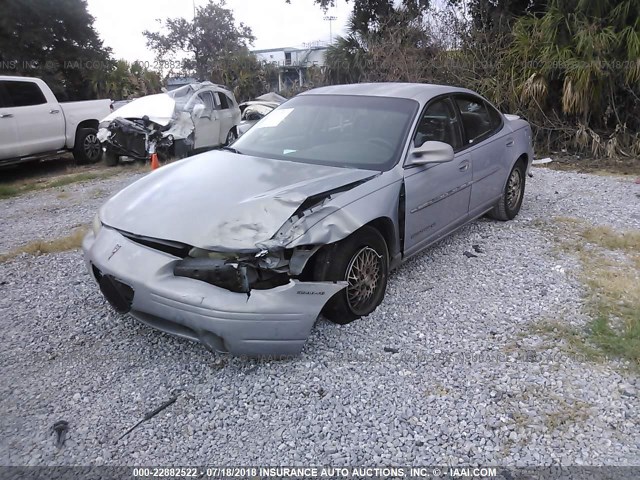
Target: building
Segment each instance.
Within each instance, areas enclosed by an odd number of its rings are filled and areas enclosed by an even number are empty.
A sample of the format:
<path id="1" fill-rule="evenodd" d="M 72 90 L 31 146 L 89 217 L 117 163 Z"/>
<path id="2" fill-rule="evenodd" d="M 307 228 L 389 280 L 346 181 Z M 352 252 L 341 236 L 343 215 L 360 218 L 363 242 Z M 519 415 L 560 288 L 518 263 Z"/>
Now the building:
<path id="1" fill-rule="evenodd" d="M 307 70 L 312 66 L 323 68 L 325 63 L 325 54 L 328 46 L 323 42 L 315 42 L 310 44 L 306 44 L 301 48 L 296 48 L 288 47 L 269 49 L 255 50 L 252 52 L 261 62 L 271 64 L 278 68 L 278 91 L 285 91 L 297 87 L 303 87 L 307 79 Z"/>

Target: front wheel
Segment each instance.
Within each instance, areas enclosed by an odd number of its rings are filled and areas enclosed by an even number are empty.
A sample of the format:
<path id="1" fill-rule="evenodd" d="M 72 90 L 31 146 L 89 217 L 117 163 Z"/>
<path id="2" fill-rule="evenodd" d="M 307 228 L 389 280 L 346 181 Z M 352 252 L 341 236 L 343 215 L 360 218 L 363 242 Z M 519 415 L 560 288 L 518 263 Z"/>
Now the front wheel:
<path id="1" fill-rule="evenodd" d="M 507 221 L 513 219 L 519 212 L 523 201 L 525 189 L 525 165 L 523 161 L 518 161 L 510 173 L 502 196 L 498 203 L 489 214 L 493 218 L 503 221 Z"/>
<path id="2" fill-rule="evenodd" d="M 363 227 L 355 233 L 341 241 L 326 247 L 318 253 L 318 257 L 314 266 L 314 277 L 321 281 L 347 281 L 348 285 L 345 289 L 333 296 L 325 306 L 323 313 L 328 319 L 337 324 L 347 324 L 374 311 L 384 298 L 387 283 L 389 267 L 389 257 L 386 243 L 379 231 L 371 227 Z"/>
<path id="3" fill-rule="evenodd" d="M 90 128 L 84 128 L 77 131 L 73 154 L 76 161 L 81 164 L 95 163 L 99 161 L 102 155 L 102 150 L 101 145 L 97 137 L 97 130 Z"/>

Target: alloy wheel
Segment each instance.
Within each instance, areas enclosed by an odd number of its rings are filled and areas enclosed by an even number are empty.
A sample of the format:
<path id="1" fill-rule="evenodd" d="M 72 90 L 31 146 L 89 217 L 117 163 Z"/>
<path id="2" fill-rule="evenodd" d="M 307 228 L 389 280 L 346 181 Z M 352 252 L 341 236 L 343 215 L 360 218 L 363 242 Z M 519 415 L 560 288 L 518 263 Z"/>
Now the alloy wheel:
<path id="1" fill-rule="evenodd" d="M 372 248 L 367 246 L 359 250 L 352 258 L 347 268 L 347 279 L 348 283 L 347 292 L 347 300 L 350 307 L 354 313 L 365 311 L 381 281 L 382 265 L 383 258 Z"/>
<path id="2" fill-rule="evenodd" d="M 84 138 L 83 147 L 84 151 L 87 157 L 91 161 L 95 161 L 99 158 L 100 154 L 101 145 L 97 138 L 97 135 L 93 134 L 89 134 Z"/>
<path id="3" fill-rule="evenodd" d="M 522 193 L 522 178 L 520 170 L 517 168 L 512 171 L 512 172 L 509 178 L 507 186 L 507 205 L 510 210 L 514 210 L 518 206 Z"/>

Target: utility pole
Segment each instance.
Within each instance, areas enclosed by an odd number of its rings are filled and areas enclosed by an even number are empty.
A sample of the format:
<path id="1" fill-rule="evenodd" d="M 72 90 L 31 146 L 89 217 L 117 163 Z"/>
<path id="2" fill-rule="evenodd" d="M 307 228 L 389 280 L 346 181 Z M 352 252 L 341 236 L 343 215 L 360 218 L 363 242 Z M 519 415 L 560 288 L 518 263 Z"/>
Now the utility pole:
<path id="1" fill-rule="evenodd" d="M 330 27 L 330 44 L 334 43 L 333 42 L 332 27 L 332 22 L 338 19 L 337 18 L 336 16 L 324 16 L 324 21 L 329 21 Z"/>

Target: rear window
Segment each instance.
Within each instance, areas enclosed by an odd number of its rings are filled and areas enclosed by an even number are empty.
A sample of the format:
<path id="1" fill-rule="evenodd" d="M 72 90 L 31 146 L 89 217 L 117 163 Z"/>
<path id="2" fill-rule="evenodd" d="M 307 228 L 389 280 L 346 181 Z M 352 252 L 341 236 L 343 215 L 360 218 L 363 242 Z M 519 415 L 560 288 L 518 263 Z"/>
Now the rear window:
<path id="1" fill-rule="evenodd" d="M 46 103 L 46 100 L 39 86 L 33 82 L 11 81 L 5 81 L 0 83 L 2 83 L 4 87 L 4 91 L 8 99 L 12 106 L 17 107 L 38 105 Z"/>

